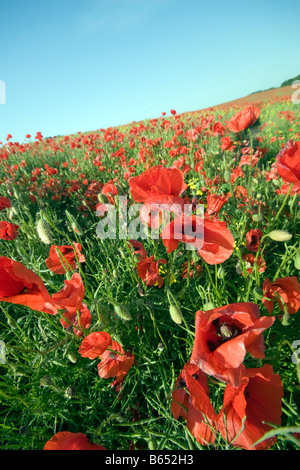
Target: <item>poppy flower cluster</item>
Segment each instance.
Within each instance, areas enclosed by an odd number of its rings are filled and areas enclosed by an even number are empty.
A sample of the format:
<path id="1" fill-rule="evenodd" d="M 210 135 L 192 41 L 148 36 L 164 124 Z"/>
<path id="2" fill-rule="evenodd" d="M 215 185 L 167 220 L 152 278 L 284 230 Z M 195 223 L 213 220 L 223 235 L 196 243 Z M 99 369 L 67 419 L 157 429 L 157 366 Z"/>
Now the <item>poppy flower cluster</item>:
<path id="1" fill-rule="evenodd" d="M 192 353 L 190 358 L 177 378 L 172 397 L 171 410 L 175 419 L 182 417 L 186 420 L 187 426 L 198 442 L 204 445 L 215 442 L 217 433 L 221 433 L 225 440 L 235 446 L 249 450 L 254 449 L 265 449 L 273 445 L 274 440 L 266 440 L 256 447 L 255 443 L 271 428 L 271 424 L 280 426 L 281 420 L 281 400 L 283 396 L 283 389 L 280 376 L 274 373 L 271 364 L 255 369 L 247 369 L 244 364 L 246 353 L 258 359 L 264 358 L 265 346 L 263 332 L 273 324 L 275 317 L 269 317 L 261 316 L 258 305 L 249 302 L 232 304 L 206 311 L 200 311 L 196 312 L 195 329 L 195 337 Z M 217 415 L 209 398 L 209 376 L 226 384 L 223 400 L 223 406 Z M 265 408 L 262 403 L 267 403 Z"/>

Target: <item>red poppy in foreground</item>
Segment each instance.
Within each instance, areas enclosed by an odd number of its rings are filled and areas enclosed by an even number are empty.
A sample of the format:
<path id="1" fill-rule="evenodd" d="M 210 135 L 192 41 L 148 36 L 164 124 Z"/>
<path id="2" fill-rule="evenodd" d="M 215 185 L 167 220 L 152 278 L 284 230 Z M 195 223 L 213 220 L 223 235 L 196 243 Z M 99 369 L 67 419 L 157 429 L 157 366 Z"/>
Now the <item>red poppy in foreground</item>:
<path id="1" fill-rule="evenodd" d="M 206 373 L 213 376 L 217 379 L 230 384 L 236 388 L 240 385 L 244 368 L 243 363 L 247 351 L 255 358 L 263 358 L 265 349 L 264 338 L 262 334 L 264 330 L 273 324 L 275 317 L 260 316 L 260 311 L 258 305 L 253 303 L 247 303 L 236 303 L 227 305 L 203 312 L 199 310 L 196 314 L 195 327 L 195 336 L 193 349 L 190 362 L 196 365 Z"/>
<path id="2" fill-rule="evenodd" d="M 131 194 L 135 202 L 142 203 L 182 203 L 180 196 L 187 187 L 184 181 L 183 173 L 177 168 L 166 168 L 161 165 L 158 165 L 147 170 L 138 176 L 129 179 L 129 185 Z"/>
<path id="3" fill-rule="evenodd" d="M 240 132 L 252 126 L 256 122 L 259 117 L 260 113 L 260 109 L 256 106 L 250 105 L 237 113 L 228 121 L 227 126 L 230 131 L 235 132 Z"/>
<path id="4" fill-rule="evenodd" d="M 98 357 L 104 353 L 106 349 L 110 347 L 112 343 L 112 339 L 107 332 L 102 331 L 100 332 L 94 332 L 88 335 L 82 340 L 81 345 L 78 351 L 82 357 L 86 357 L 92 360 Z"/>
<path id="5" fill-rule="evenodd" d="M 207 218 L 203 219 L 195 215 L 187 216 L 176 217 L 170 224 L 165 226 L 161 233 L 161 237 L 164 245 L 169 253 L 177 249 L 179 242 L 190 244 L 197 249 L 197 253 L 203 258 L 205 262 L 212 265 L 222 263 L 230 257 L 234 248 L 234 240 L 232 235 L 225 223 L 215 219 L 211 220 Z"/>
<path id="6" fill-rule="evenodd" d="M 263 284 L 263 288 L 264 298 L 261 300 L 270 315 L 273 311 L 274 301 L 277 301 L 278 305 L 283 312 L 286 310 L 291 315 L 295 314 L 300 308 L 300 285 L 298 280 L 296 276 L 292 276 L 275 280 L 274 282 L 270 282 L 270 280 L 266 279 Z"/>
<path id="7" fill-rule="evenodd" d="M 0 239 L 7 240 L 13 240 L 17 238 L 18 234 L 18 230 L 19 226 L 15 224 L 5 221 L 0 221 Z"/>
<path id="8" fill-rule="evenodd" d="M 65 309 L 72 314 L 81 308 L 85 292 L 83 282 L 81 276 L 77 273 L 73 273 L 71 280 L 64 280 L 64 287 L 57 293 L 53 294 L 52 298 L 58 308 Z"/>
<path id="9" fill-rule="evenodd" d="M 218 417 L 219 429 L 222 435 L 228 442 L 232 441 L 233 446 L 240 447 L 249 450 L 264 450 L 270 448 L 276 441 L 276 436 L 265 440 L 256 446 L 252 445 L 266 434 L 266 432 L 281 424 L 281 411 L 283 392 L 283 388 L 280 376 L 277 374 L 273 374 L 273 369 L 271 365 L 266 364 L 262 368 L 252 369 L 246 369 L 243 374 L 242 380 L 240 385 L 237 389 L 227 384 L 225 391 L 223 405 Z"/>
<path id="10" fill-rule="evenodd" d="M 156 262 L 153 255 L 146 259 L 141 260 L 137 265 L 137 271 L 138 275 L 147 286 L 151 286 L 157 284 L 159 288 L 162 287 L 163 283 L 164 283 L 163 279 L 159 273 L 159 264 L 165 264 L 167 263 L 166 259 L 161 259 Z"/>
<path id="11" fill-rule="evenodd" d="M 100 356 L 101 361 L 97 367 L 99 376 L 104 379 L 114 377 L 116 378 L 115 383 L 116 384 L 121 382 L 127 374 L 134 362 L 135 356 L 129 352 L 124 352 L 122 345 L 113 340 L 108 350 L 107 348 Z"/>
<path id="12" fill-rule="evenodd" d="M 103 446 L 96 444 L 91 443 L 88 439 L 86 435 L 82 433 L 74 433 L 66 431 L 56 433 L 49 441 L 47 441 L 43 449 L 44 450 L 107 450 Z"/>
<path id="13" fill-rule="evenodd" d="M 81 245 L 78 243 L 74 243 L 73 246 L 64 245 L 60 246 L 52 245 L 49 252 L 49 256 L 45 262 L 49 270 L 50 270 L 56 274 L 64 274 L 68 271 L 76 269 L 77 258 L 80 263 L 84 262 L 85 258 L 83 254 L 81 254 Z"/>
<path id="14" fill-rule="evenodd" d="M 278 154 L 276 158 L 277 170 L 282 179 L 287 182 L 292 183 L 300 190 L 300 141 L 295 142 L 289 141 L 285 148 Z"/>
<path id="15" fill-rule="evenodd" d="M 27 306 L 31 309 L 51 314 L 57 313 L 57 309 L 44 283 L 40 277 L 32 271 L 28 269 L 21 263 L 6 257 L 0 257 L 0 301 Z"/>
<path id="16" fill-rule="evenodd" d="M 196 366 L 192 364 L 187 363 L 176 380 L 172 396 L 171 411 L 174 418 L 177 419 L 181 417 L 186 420 L 187 428 L 200 444 L 204 445 L 215 442 L 215 435 L 212 429 L 216 429 L 217 416 L 209 398 L 209 392 L 207 379 L 207 375 Z"/>

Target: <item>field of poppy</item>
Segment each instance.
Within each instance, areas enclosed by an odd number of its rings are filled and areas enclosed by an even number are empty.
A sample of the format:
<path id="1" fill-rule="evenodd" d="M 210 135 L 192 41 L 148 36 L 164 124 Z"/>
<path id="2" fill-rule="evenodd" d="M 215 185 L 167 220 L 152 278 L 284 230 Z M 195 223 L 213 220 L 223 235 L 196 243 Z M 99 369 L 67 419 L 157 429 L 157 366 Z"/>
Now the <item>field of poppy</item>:
<path id="1" fill-rule="evenodd" d="M 173 109 L 157 118 L 92 132 L 48 138 L 37 132 L 35 136 L 26 135 L 26 143 L 15 142 L 10 134 L 0 148 L 0 326 L 0 448 L 18 450 L 82 449 L 87 450 L 261 450 L 265 449 L 292 450 L 299 448 L 300 322 L 300 235 L 300 105 L 292 102 L 290 92 L 283 94 L 272 92 L 272 97 L 263 95 L 196 112 L 179 114 Z"/>

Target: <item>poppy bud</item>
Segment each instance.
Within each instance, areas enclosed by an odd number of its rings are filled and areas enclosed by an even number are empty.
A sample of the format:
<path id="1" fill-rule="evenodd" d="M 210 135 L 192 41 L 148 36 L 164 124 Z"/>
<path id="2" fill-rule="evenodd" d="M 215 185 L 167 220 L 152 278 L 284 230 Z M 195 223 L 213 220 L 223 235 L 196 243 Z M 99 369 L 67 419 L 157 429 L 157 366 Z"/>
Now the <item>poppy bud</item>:
<path id="1" fill-rule="evenodd" d="M 53 382 L 50 376 L 48 375 L 44 376 L 40 381 L 40 386 L 50 387 L 53 386 Z"/>
<path id="2" fill-rule="evenodd" d="M 268 235 L 272 240 L 282 242 L 290 240 L 292 238 L 292 234 L 289 233 L 289 232 L 281 230 L 272 230 Z"/>
<path id="3" fill-rule="evenodd" d="M 295 256 L 294 261 L 294 265 L 297 270 L 300 270 L 300 252 L 297 252 L 299 253 Z"/>
<path id="4" fill-rule="evenodd" d="M 158 345 L 158 349 L 161 353 L 165 348 L 164 345 L 161 341 Z"/>
<path id="5" fill-rule="evenodd" d="M 65 212 L 68 219 L 73 230 L 79 235 L 83 235 L 83 231 L 81 227 L 73 216 L 66 210 Z"/>
<path id="6" fill-rule="evenodd" d="M 263 218 L 262 214 L 258 214 L 260 213 L 256 214 L 253 214 L 252 216 L 252 220 L 255 222 L 260 222 Z"/>
<path id="7" fill-rule="evenodd" d="M 10 316 L 7 320 L 8 325 L 12 328 L 16 328 L 17 326 L 17 322 L 11 317 Z"/>
<path id="8" fill-rule="evenodd" d="M 183 319 L 181 311 L 178 306 L 174 305 L 170 305 L 169 310 L 170 315 L 173 321 L 177 324 L 181 324 Z"/>
<path id="9" fill-rule="evenodd" d="M 36 227 L 38 235 L 41 241 L 46 244 L 51 244 L 52 238 L 52 236 L 49 224 L 42 218 L 40 218 L 37 222 Z"/>
<path id="10" fill-rule="evenodd" d="M 224 172 L 224 179 L 226 182 L 230 182 L 231 178 L 231 172 L 227 170 L 227 171 Z"/>
<path id="11" fill-rule="evenodd" d="M 75 398 L 74 397 L 76 393 L 76 390 L 74 386 L 69 386 L 65 391 L 65 397 L 69 399 Z"/>
<path id="12" fill-rule="evenodd" d="M 124 305 L 120 304 L 121 305 L 116 305 L 114 306 L 114 310 L 117 316 L 118 316 L 122 319 L 126 321 L 128 321 L 132 319 L 132 317 L 129 311 Z"/>
<path id="13" fill-rule="evenodd" d="M 148 446 L 149 450 L 155 450 L 157 449 L 157 445 L 156 441 L 153 436 L 151 436 L 148 441 Z"/>
<path id="14" fill-rule="evenodd" d="M 208 302 L 204 304 L 203 309 L 204 311 L 211 310 L 217 307 L 216 306 L 213 302 Z"/>
<path id="15" fill-rule="evenodd" d="M 262 299 L 264 295 L 263 291 L 260 287 L 256 286 L 253 290 L 253 294 L 256 299 L 260 300 Z"/>
<path id="16" fill-rule="evenodd" d="M 99 202 L 104 203 L 102 204 L 108 203 L 108 199 L 106 195 L 104 194 L 100 194 L 102 193 L 98 194 L 98 198 Z"/>
<path id="17" fill-rule="evenodd" d="M 77 358 L 75 353 L 73 352 L 69 352 L 67 356 L 70 361 L 70 362 L 75 363 L 77 362 Z"/>

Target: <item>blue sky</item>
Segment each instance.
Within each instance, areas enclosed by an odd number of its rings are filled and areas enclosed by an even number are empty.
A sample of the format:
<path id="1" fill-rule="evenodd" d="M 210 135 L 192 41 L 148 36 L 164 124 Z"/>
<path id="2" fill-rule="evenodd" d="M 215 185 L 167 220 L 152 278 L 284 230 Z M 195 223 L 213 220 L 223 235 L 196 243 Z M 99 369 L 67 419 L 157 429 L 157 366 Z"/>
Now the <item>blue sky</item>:
<path id="1" fill-rule="evenodd" d="M 31 0 L 0 0 L 0 80 L 5 83 L 6 104 L 0 104 L 0 141 L 4 142 L 8 133 L 13 134 L 13 140 L 22 142 L 28 132 L 33 136 L 39 130 L 44 137 L 90 131 L 149 118 L 159 117 L 163 111 L 169 114 L 171 108 L 181 112 L 196 110 L 245 96 L 254 91 L 280 85 L 283 81 L 300 74 L 300 37 L 299 28 L 300 0 L 265 0 L 246 2 L 234 0 L 54 0 L 50 2 Z"/>

